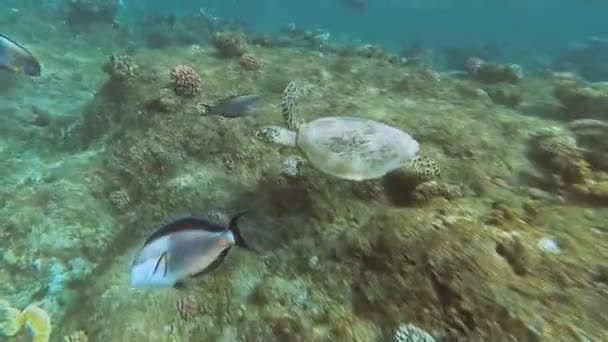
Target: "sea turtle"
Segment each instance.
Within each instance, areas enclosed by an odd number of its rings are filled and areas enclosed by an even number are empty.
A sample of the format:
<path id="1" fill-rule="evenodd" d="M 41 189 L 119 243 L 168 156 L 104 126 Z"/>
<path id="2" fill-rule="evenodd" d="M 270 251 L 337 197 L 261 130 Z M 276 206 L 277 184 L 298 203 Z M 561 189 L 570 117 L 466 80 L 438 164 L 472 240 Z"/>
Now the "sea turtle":
<path id="1" fill-rule="evenodd" d="M 295 111 L 299 94 L 296 84 L 291 81 L 284 90 L 281 105 L 282 116 L 287 129 L 277 126 L 264 126 L 256 132 L 256 136 L 265 141 L 286 146 L 297 147 L 308 162 L 315 168 L 323 173 L 347 180 L 360 181 L 379 178 L 394 170 L 401 168 L 409 164 L 426 175 L 435 176 L 440 172 L 435 163 L 418 157 L 419 144 L 413 137 L 399 129 L 370 119 L 347 116 L 331 116 L 319 118 L 307 123 L 300 121 L 296 116 Z M 302 158 L 291 156 L 283 164 L 295 174 Z"/>

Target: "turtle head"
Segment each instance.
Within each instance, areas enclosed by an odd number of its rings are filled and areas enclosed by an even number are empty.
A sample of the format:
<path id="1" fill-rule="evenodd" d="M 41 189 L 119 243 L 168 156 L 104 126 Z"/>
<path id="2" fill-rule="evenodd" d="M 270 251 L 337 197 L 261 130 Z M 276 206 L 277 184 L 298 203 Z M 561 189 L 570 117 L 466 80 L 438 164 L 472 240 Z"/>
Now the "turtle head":
<path id="1" fill-rule="evenodd" d="M 301 124 L 304 124 L 297 118 L 296 111 L 297 103 L 300 93 L 295 83 L 296 82 L 291 81 L 286 87 L 283 92 L 283 95 L 281 103 L 281 111 L 284 122 L 288 129 L 292 130 L 297 131 Z"/>
<path id="2" fill-rule="evenodd" d="M 255 133 L 255 137 L 263 141 L 276 144 L 293 147 L 296 146 L 296 133 L 281 127 L 275 126 L 266 126 L 261 128 Z"/>

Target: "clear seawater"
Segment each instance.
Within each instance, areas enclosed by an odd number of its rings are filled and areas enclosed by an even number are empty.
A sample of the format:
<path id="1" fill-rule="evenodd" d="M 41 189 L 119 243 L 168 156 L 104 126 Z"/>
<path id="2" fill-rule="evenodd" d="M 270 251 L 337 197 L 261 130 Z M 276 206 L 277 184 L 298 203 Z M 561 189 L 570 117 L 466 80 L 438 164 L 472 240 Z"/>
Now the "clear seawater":
<path id="1" fill-rule="evenodd" d="M 608 2 L 597 0 L 524 1 L 520 0 L 452 1 L 390 0 L 174 0 L 0 0 L 0 32 L 42 65 L 40 76 L 0 72 L 0 341 L 528 341 L 607 341 L 608 337 Z M 421 162 L 386 171 L 386 176 L 360 181 L 337 178 L 306 158 L 311 146 L 284 146 L 259 139 L 259 130 L 267 126 L 287 128 L 281 113 L 282 90 L 293 80 L 299 88 L 297 119 L 309 123 L 326 116 L 354 116 L 389 125 L 411 135 L 420 145 Z M 243 210 L 242 235 L 259 253 L 234 247 L 220 267 L 205 276 L 189 279 L 187 288 L 132 288 L 129 281 L 131 262 L 146 237 L 161 226 L 185 216 L 230 217 Z M 204 110 L 229 96 L 247 93 L 260 95 L 260 111 L 238 118 L 205 115 Z M 181 66 L 193 72 L 184 89 L 173 76 Z M 333 134 L 364 134 L 344 129 Z M 300 126 L 300 136 L 311 132 Z M 433 166 L 442 171 L 428 175 Z"/>

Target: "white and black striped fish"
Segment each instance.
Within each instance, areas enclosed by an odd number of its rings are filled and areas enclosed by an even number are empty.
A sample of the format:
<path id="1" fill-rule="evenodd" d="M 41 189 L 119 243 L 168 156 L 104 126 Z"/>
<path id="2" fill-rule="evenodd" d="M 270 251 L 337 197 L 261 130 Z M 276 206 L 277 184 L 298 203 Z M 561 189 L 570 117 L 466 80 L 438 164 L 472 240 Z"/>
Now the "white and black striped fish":
<path id="1" fill-rule="evenodd" d="M 23 71 L 26 74 L 30 76 L 41 76 L 41 67 L 38 61 L 28 50 L 11 39 L 4 35 L 0 34 L 0 68 L 7 70 L 14 74 L 17 74 Z"/>
<path id="2" fill-rule="evenodd" d="M 182 287 L 189 278 L 200 277 L 210 273 L 221 265 L 232 247 L 236 245 L 254 251 L 243 239 L 237 224 L 238 219 L 246 213 L 242 212 L 232 217 L 227 228 L 200 217 L 187 217 L 178 219 L 163 226 L 147 238 L 138 252 L 131 265 L 131 287 Z"/>

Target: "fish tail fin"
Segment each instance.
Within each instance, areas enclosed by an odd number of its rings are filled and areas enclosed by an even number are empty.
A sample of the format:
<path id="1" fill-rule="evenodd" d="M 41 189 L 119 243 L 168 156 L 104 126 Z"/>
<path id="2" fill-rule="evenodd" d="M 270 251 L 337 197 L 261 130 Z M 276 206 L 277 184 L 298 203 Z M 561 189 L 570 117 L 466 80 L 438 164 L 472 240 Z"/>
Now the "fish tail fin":
<path id="1" fill-rule="evenodd" d="M 200 113 L 200 115 L 205 116 L 210 116 L 213 108 L 213 105 L 208 104 L 204 103 L 199 103 L 199 106 L 202 107 Z"/>
<path id="2" fill-rule="evenodd" d="M 229 228 L 228 228 L 232 233 L 234 237 L 235 243 L 236 245 L 257 253 L 255 249 L 248 245 L 248 244 L 243 238 L 238 225 L 238 220 L 248 212 L 244 211 L 240 212 L 233 216 L 229 224 Z"/>

